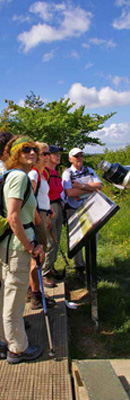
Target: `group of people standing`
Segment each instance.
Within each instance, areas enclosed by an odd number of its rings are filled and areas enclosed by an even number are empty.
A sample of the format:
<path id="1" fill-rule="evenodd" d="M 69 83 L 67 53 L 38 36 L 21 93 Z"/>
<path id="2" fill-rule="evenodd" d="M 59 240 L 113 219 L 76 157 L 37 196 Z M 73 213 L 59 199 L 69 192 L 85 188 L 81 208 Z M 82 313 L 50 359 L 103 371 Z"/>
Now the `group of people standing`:
<path id="1" fill-rule="evenodd" d="M 9 233 L 0 243 L 0 278 L 1 282 L 0 295 L 0 359 L 7 358 L 8 363 L 14 364 L 24 361 L 34 360 L 41 354 L 42 350 L 36 346 L 29 345 L 24 322 L 23 316 L 25 304 L 25 299 L 30 297 L 32 309 L 40 308 L 42 304 L 36 267 L 36 257 L 39 256 L 42 266 L 43 284 L 47 287 L 54 287 L 57 274 L 54 266 L 57 256 L 58 244 L 60 241 L 62 226 L 62 203 L 67 201 L 68 215 L 72 215 L 84 200 L 84 195 L 88 196 L 95 190 L 101 188 L 101 182 L 93 170 L 83 166 L 83 151 L 79 148 L 73 148 L 69 153 L 69 160 L 71 163 L 71 167 L 64 171 L 62 179 L 55 168 L 60 162 L 60 153 L 63 149 L 54 145 L 49 146 L 45 143 L 34 142 L 31 138 L 25 136 L 9 137 L 9 133 L 0 133 L 0 146 L 3 140 L 4 144 L 0 153 L 0 168 L 3 174 L 5 168 L 9 171 L 6 177 L 3 189 L 3 211 L 7 219 L 10 228 Z M 75 265 L 76 271 L 81 272 L 84 267 L 84 263 L 81 251 L 75 258 Z M 53 307 L 55 304 L 54 300 L 48 298 L 48 306 Z M 87 175 L 88 180 L 82 183 L 79 178 Z"/>

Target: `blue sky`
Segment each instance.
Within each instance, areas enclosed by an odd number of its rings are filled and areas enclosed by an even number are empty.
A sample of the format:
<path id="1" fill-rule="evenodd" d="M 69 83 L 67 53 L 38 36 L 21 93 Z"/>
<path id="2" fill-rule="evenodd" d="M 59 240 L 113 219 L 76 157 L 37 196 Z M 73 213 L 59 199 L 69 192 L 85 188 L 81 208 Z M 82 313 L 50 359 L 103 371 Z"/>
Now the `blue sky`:
<path id="1" fill-rule="evenodd" d="M 108 149 L 115 150 L 130 143 L 130 0 L 83 0 L 63 1 L 4 0 L 0 0 L 0 109 L 5 108 L 4 99 L 10 99 L 17 103 L 22 105 L 26 96 L 31 90 L 46 102 L 69 97 L 71 102 L 76 102 L 77 106 L 84 104 L 86 112 L 91 115 L 95 113 L 102 115 L 112 112 L 117 112 L 114 116 L 106 122 L 102 131 L 98 131 L 94 135 L 99 137 Z M 86 151 L 90 152 L 101 151 L 100 147 L 87 146 Z"/>

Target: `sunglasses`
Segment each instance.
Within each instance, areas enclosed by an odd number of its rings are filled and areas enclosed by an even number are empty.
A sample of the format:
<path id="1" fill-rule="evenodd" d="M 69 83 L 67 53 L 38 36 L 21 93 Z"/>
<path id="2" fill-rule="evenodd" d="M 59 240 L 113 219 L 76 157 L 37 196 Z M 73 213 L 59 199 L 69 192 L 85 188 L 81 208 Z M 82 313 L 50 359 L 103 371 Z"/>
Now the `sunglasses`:
<path id="1" fill-rule="evenodd" d="M 78 159 L 78 158 L 83 157 L 83 156 L 82 152 L 81 154 L 78 154 L 74 156 L 74 157 Z"/>
<path id="2" fill-rule="evenodd" d="M 33 147 L 25 146 L 22 148 L 22 152 L 26 154 L 28 154 L 33 150 L 37 155 L 38 151 L 38 148 L 37 147 Z"/>
<path id="3" fill-rule="evenodd" d="M 50 152 L 42 152 L 41 154 L 45 156 L 48 155 L 50 155 Z"/>

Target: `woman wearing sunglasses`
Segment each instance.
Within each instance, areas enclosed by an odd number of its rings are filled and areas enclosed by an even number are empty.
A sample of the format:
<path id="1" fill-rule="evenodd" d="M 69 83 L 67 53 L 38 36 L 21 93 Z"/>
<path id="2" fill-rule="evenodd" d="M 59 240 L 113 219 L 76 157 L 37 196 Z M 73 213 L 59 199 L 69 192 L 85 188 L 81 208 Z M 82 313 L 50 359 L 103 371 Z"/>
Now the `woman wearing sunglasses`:
<path id="1" fill-rule="evenodd" d="M 28 175 L 31 180 L 33 189 L 37 200 L 37 205 L 36 220 L 37 224 L 35 227 L 36 237 L 39 243 L 42 243 L 45 253 L 47 249 L 47 244 L 50 233 L 51 223 L 51 219 L 54 214 L 51 208 L 50 203 L 50 199 L 48 194 L 49 192 L 49 186 L 42 173 L 44 168 L 48 161 L 50 153 L 47 143 L 36 142 L 39 149 L 39 159 L 33 168 Z M 36 267 L 35 259 L 32 259 L 31 264 L 30 281 L 26 299 L 27 302 L 31 302 L 31 309 L 34 310 L 39 309 L 43 307 L 41 293 L 39 289 L 39 282 Z M 51 268 L 44 269 L 43 265 L 43 280 L 44 286 L 51 288 L 55 286 L 54 280 L 46 277 Z M 54 307 L 55 301 L 50 297 L 46 295 L 46 299 L 47 307 L 50 308 Z"/>
<path id="2" fill-rule="evenodd" d="M 6 151 L 8 154 L 8 160 L 6 163 L 7 170 L 11 170 L 8 174 L 5 181 L 3 191 L 3 195 L 4 213 L 9 223 L 11 230 L 11 237 L 7 236 L 0 244 L 0 260 L 2 263 L 2 273 L 3 277 L 2 284 L 4 288 L 3 301 L 3 319 L 2 316 L 2 303 L 0 309 L 0 358 L 6 358 L 9 363 L 14 364 L 35 359 L 41 354 L 41 349 L 34 346 L 29 346 L 28 339 L 25 331 L 23 315 L 25 304 L 25 298 L 27 290 L 29 278 L 30 263 L 32 255 L 35 257 L 40 256 L 41 262 L 44 254 L 42 244 L 35 247 L 33 241 L 34 235 L 33 224 L 36 206 L 36 202 L 30 182 L 28 196 L 25 203 L 24 199 L 28 184 L 28 172 L 36 162 L 38 158 L 39 152 L 38 148 L 31 138 L 25 137 L 20 137 L 14 138 L 6 145 Z M 7 245 L 8 247 L 8 255 L 7 252 Z"/>

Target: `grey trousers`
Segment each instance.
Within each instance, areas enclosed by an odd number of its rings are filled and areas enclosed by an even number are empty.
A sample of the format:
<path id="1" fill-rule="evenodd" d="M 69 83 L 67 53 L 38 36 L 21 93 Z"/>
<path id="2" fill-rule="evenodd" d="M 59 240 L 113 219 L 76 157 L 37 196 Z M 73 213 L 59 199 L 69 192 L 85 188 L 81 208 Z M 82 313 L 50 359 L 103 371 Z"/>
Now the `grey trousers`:
<path id="1" fill-rule="evenodd" d="M 45 261 L 43 265 L 43 268 L 42 275 L 46 275 L 47 272 L 52 269 L 57 258 L 58 245 L 60 242 L 62 227 L 62 223 L 63 219 L 62 214 L 62 208 L 60 204 L 58 203 L 54 203 L 53 202 L 52 207 L 55 213 L 55 215 L 52 219 L 51 221 L 52 227 L 50 232 L 47 228 L 47 223 L 48 221 L 46 216 L 44 214 L 44 220 L 47 237 L 47 250 L 45 253 Z M 52 235 L 53 233 L 58 243 L 55 243 L 55 241 Z"/>

